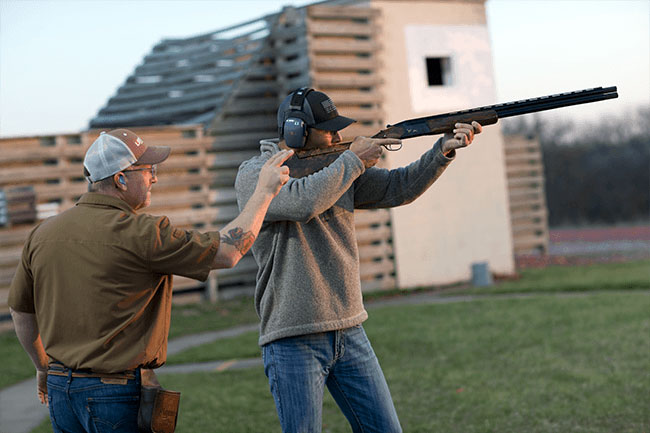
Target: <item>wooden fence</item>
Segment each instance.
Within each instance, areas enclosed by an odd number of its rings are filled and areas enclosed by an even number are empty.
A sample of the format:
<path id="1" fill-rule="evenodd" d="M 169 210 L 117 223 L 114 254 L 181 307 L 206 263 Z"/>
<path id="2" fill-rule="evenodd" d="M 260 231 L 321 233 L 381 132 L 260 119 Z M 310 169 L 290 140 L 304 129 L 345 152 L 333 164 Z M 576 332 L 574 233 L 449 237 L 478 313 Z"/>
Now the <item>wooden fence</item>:
<path id="1" fill-rule="evenodd" d="M 548 229 L 548 219 L 544 185 L 544 174 L 541 148 L 538 140 L 520 135 L 506 135 L 504 139 L 506 156 L 506 169 L 508 182 L 511 222 L 515 255 L 535 253 L 547 254 L 548 249 L 549 236 Z"/>

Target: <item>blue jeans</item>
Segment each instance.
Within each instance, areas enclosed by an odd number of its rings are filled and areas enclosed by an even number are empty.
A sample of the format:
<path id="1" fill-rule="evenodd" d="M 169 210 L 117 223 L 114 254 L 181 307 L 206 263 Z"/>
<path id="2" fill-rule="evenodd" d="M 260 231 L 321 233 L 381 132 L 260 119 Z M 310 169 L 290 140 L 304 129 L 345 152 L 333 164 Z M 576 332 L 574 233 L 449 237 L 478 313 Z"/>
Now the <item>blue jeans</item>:
<path id="1" fill-rule="evenodd" d="M 98 377 L 72 377 L 72 371 L 65 369 L 66 376 L 61 376 L 49 374 L 47 380 L 50 417 L 54 433 L 102 433 L 107 432 L 116 433 L 120 432 L 129 433 L 138 432 L 137 417 L 139 405 L 140 383 L 139 370 L 136 370 L 135 378 L 127 380 L 125 384 L 111 384 Z"/>
<path id="2" fill-rule="evenodd" d="M 372 432 L 385 433 L 402 432 L 383 372 L 363 328 L 359 325 L 347 329 L 280 339 L 263 346 L 262 351 L 265 370 L 275 402 L 283 432 L 300 433 L 322 432 L 322 405 L 325 384 L 355 432 Z"/>

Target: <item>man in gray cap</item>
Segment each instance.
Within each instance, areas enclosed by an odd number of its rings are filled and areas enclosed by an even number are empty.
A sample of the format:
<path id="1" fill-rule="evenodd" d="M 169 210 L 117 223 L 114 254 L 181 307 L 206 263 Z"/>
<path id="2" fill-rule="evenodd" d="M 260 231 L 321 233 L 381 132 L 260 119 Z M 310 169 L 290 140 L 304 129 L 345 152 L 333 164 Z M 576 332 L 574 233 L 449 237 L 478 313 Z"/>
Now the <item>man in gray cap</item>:
<path id="1" fill-rule="evenodd" d="M 268 206 L 288 177 L 288 168 L 281 165 L 293 152 L 278 152 L 263 165 L 251 199 L 240 215 L 218 232 L 201 233 L 173 227 L 167 217 L 156 217 L 136 211 L 149 205 L 152 185 L 157 182 L 156 165 L 166 160 L 170 153 L 170 147 L 146 145 L 133 131 L 118 129 L 100 135 L 87 151 L 84 161 L 84 173 L 89 181 L 89 192 L 83 195 L 74 207 L 44 221 L 31 232 L 24 246 L 22 258 L 11 285 L 8 302 L 19 339 L 37 369 L 38 396 L 41 402 L 49 404 L 52 425 L 55 432 L 94 432 L 109 427 L 110 431 L 136 431 L 140 383 L 156 382 L 151 371 L 166 362 L 168 330 L 170 326 L 172 273 L 205 281 L 211 269 L 233 267 L 250 247 L 257 236 Z"/>
<path id="2" fill-rule="evenodd" d="M 480 123 L 457 124 L 453 132 L 443 136 L 418 160 L 405 167 L 389 170 L 374 167 L 382 152 L 382 145 L 400 145 L 400 140 L 359 137 L 330 164 L 307 176 L 290 179 L 270 206 L 258 239 L 251 249 L 259 266 L 254 304 L 261 321 L 259 343 L 262 347 L 265 370 L 284 432 L 321 432 L 323 394 L 325 384 L 355 432 L 398 433 L 401 429 L 386 381 L 373 350 L 361 325 L 368 317 L 363 305 L 359 272 L 359 259 L 354 223 L 354 209 L 388 208 L 410 203 L 427 190 L 455 157 L 455 149 L 467 146 L 482 129 Z M 339 114 L 334 104 L 326 94 L 303 87 L 287 96 L 278 109 L 279 139 L 261 140 L 261 154 L 243 163 L 240 167 L 235 185 L 240 208 L 246 206 L 253 197 L 256 182 L 266 161 L 288 146 L 301 152 L 334 146 L 342 140 L 339 131 L 355 121 Z"/>

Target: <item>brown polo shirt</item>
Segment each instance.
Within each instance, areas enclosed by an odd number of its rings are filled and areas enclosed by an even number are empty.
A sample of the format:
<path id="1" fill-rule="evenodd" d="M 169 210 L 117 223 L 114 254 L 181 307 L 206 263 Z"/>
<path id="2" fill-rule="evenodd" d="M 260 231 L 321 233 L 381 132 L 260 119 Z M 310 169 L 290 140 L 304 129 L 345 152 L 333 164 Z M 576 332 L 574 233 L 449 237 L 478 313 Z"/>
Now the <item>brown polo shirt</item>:
<path id="1" fill-rule="evenodd" d="M 24 246 L 22 258 L 10 288 L 9 304 L 15 311 L 35 313 L 46 353 L 53 359 L 75 369 L 85 368 L 100 372 L 117 372 L 138 367 L 157 368 L 166 361 L 168 331 L 170 326 L 172 273 L 204 281 L 207 277 L 219 246 L 219 232 L 202 233 L 174 228 L 167 218 L 135 213 L 123 200 L 97 193 L 88 193 L 83 195 L 75 207 L 43 222 L 32 231 Z"/>

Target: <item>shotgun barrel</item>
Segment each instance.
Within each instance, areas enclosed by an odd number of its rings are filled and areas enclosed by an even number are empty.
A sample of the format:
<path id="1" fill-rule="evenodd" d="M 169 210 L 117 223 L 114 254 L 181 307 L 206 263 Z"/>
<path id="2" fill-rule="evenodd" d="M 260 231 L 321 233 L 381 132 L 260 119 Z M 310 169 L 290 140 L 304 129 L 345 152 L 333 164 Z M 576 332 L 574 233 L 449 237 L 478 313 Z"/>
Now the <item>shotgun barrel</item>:
<path id="1" fill-rule="evenodd" d="M 600 87 L 533 98 L 448 113 L 406 120 L 392 125 L 387 125 L 387 128 L 374 135 L 373 138 L 412 138 L 424 135 L 434 135 L 449 132 L 458 121 L 467 121 L 475 120 L 484 125 L 494 124 L 498 119 L 554 109 L 569 106 L 601 101 L 618 97 L 616 85 L 609 87 Z"/>

